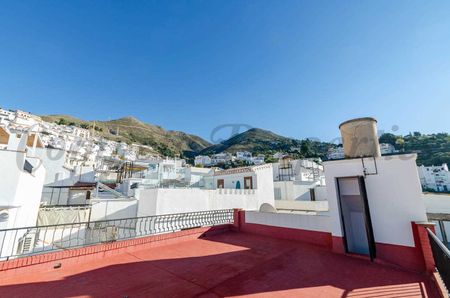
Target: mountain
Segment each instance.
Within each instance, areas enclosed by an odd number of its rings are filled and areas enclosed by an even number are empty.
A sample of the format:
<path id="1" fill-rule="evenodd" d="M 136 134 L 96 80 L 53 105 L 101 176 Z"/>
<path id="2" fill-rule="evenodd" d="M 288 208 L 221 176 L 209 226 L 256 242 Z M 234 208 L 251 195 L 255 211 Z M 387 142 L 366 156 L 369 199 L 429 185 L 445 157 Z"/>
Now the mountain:
<path id="1" fill-rule="evenodd" d="M 137 143 L 152 146 L 157 153 L 167 156 L 181 155 L 193 163 L 193 157 L 197 155 L 209 155 L 223 152 L 234 153 L 238 151 L 248 151 L 254 154 L 265 154 L 268 162 L 272 162 L 271 155 L 279 151 L 288 153 L 295 158 L 311 158 L 318 157 L 326 160 L 328 150 L 338 145 L 306 139 L 300 140 L 278 135 L 270 131 L 257 128 L 253 128 L 242 133 L 233 136 L 227 140 L 217 144 L 212 144 L 197 136 L 178 131 L 168 131 L 159 126 L 145 123 L 133 117 L 126 117 L 109 121 L 87 121 L 66 115 L 41 116 L 44 121 L 68 125 L 74 125 L 92 130 L 95 134 L 115 141 L 123 141 L 129 143 Z M 450 163 L 450 137 L 447 133 L 429 134 L 422 134 L 417 132 L 404 136 L 389 134 L 383 134 L 380 138 L 380 143 L 390 143 L 401 152 L 418 152 L 418 157 L 417 161 L 418 165 L 439 165 L 443 163 Z"/>
<path id="2" fill-rule="evenodd" d="M 159 153 L 163 155 L 170 156 L 180 155 L 187 156 L 192 156 L 211 145 L 210 143 L 200 137 L 182 132 L 178 131 L 168 131 L 159 126 L 145 123 L 133 117 L 128 117 L 107 121 L 89 121 L 83 120 L 67 115 L 50 115 L 41 117 L 44 121 L 67 125 L 73 125 L 91 130 L 96 135 L 101 136 L 107 139 L 115 141 L 122 141 L 128 143 L 137 143 L 151 146 Z"/>
<path id="3" fill-rule="evenodd" d="M 242 133 L 236 135 L 218 144 L 213 145 L 201 151 L 200 154 L 206 154 L 206 155 L 224 152 L 233 153 L 240 151 L 248 151 L 254 154 L 262 154 L 271 155 L 279 151 L 288 153 L 294 157 L 302 158 L 307 157 L 315 157 L 326 158 L 327 151 L 331 147 L 336 147 L 333 144 L 309 140 L 298 140 L 278 135 L 270 131 L 257 128 L 253 128 Z"/>
<path id="4" fill-rule="evenodd" d="M 236 135 L 227 140 L 203 149 L 199 154 L 212 154 L 224 152 L 233 153 L 237 151 L 248 151 L 254 154 L 265 154 L 268 161 L 272 161 L 269 156 L 278 151 L 288 153 L 295 158 L 312 158 L 319 157 L 323 160 L 327 159 L 328 149 L 337 147 L 336 144 L 305 139 L 301 140 L 284 137 L 270 131 L 254 128 Z M 418 153 L 417 164 L 427 166 L 436 165 L 440 165 L 444 163 L 450 164 L 450 136 L 448 133 L 426 134 L 422 134 L 418 131 L 404 136 L 387 133 L 380 136 L 380 143 L 388 143 L 393 145 L 400 153 L 405 152 L 407 153 L 414 152 Z"/>
<path id="5" fill-rule="evenodd" d="M 212 154 L 224 152 L 235 153 L 238 151 L 249 151 L 255 153 L 262 150 L 271 150 L 280 147 L 285 146 L 294 145 L 293 140 L 285 137 L 281 136 L 269 131 L 256 128 L 253 128 L 242 133 L 236 135 L 220 143 L 210 146 L 199 153 L 204 154 Z"/>

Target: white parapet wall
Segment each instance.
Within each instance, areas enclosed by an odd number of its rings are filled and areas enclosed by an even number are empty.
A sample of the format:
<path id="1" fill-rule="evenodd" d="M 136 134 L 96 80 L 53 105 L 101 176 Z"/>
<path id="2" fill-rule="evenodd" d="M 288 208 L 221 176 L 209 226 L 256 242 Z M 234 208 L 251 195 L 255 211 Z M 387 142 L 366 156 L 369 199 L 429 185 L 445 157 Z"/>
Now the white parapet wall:
<path id="1" fill-rule="evenodd" d="M 292 210 L 313 211 L 319 212 L 323 212 L 328 211 L 328 202 L 326 201 L 303 201 L 283 200 L 276 200 L 275 203 L 275 209 Z"/>
<path id="2" fill-rule="evenodd" d="M 327 232 L 331 232 L 331 221 L 329 215 L 305 215 L 301 214 L 281 213 L 269 213 L 253 211 L 245 211 L 245 219 L 246 223 L 258 224 L 263 225 L 277 227 L 297 229 L 305 230 L 310 231 Z"/>
<path id="3" fill-rule="evenodd" d="M 126 218 L 132 218 L 137 216 L 137 205 L 138 201 L 135 199 L 91 199 L 91 214 L 90 221 L 109 220 L 119 219 Z"/>
<path id="4" fill-rule="evenodd" d="M 426 207 L 426 213 L 445 214 L 449 214 L 450 216 L 450 194 L 439 194 L 429 193 L 425 193 L 421 195 L 423 199 Z"/>
<path id="5" fill-rule="evenodd" d="M 247 210 L 258 210 L 263 203 L 267 203 L 274 205 L 273 193 L 268 194 L 258 189 L 217 189 L 213 190 L 209 189 L 190 188 L 180 189 L 168 189 L 156 188 L 154 189 L 137 189 L 135 195 L 139 199 L 138 210 L 138 216 L 147 216 L 163 214 L 167 214 L 226 209 L 239 208 Z"/>

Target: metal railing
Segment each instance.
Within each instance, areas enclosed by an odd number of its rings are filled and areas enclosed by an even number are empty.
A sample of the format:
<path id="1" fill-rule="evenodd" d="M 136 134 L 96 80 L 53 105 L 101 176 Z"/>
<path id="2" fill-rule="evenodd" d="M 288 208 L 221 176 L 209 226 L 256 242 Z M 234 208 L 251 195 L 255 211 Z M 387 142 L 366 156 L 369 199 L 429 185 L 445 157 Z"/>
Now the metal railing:
<path id="1" fill-rule="evenodd" d="M 436 236 L 443 242 L 446 247 L 450 249 L 450 243 L 448 233 L 450 236 L 449 231 L 450 233 L 449 227 L 450 229 L 450 221 L 446 220 L 434 220 L 436 223 Z"/>
<path id="2" fill-rule="evenodd" d="M 431 230 L 427 228 L 428 234 L 433 255 L 437 271 L 438 271 L 446 287 L 448 292 L 450 293 L 450 251 Z"/>
<path id="3" fill-rule="evenodd" d="M 72 248 L 125 239 L 136 238 L 145 236 L 172 232 L 199 227 L 203 227 L 224 224 L 228 224 L 233 222 L 233 209 L 227 209 L 225 210 L 219 210 L 185 213 L 139 217 L 65 224 L 52 225 L 7 229 L 0 229 L 0 260 L 6 260 L 10 258 L 20 257 L 57 250 Z"/>

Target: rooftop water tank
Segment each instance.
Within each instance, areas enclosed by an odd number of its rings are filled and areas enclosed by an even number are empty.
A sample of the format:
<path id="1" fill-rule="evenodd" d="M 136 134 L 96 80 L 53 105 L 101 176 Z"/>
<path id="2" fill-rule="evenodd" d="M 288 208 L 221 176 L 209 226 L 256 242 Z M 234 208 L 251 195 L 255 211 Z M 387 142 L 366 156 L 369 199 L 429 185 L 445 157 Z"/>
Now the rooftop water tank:
<path id="1" fill-rule="evenodd" d="M 278 167 L 283 168 L 288 168 L 290 167 L 290 163 L 292 159 L 291 158 L 290 156 L 283 156 L 279 161 L 280 166 Z"/>
<path id="2" fill-rule="evenodd" d="M 365 117 L 363 118 L 358 118 L 346 121 L 340 124 L 339 128 L 341 133 L 345 158 L 374 157 L 379 157 L 381 155 L 377 132 L 377 123 L 376 119 L 369 117 Z"/>

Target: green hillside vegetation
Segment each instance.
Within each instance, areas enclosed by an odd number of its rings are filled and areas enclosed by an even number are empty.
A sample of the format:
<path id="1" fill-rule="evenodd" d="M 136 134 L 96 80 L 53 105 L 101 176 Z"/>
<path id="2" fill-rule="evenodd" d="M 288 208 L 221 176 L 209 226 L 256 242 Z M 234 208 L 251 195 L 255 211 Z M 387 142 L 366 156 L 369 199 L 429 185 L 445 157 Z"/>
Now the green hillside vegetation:
<path id="1" fill-rule="evenodd" d="M 136 143 L 153 147 L 156 152 L 164 156 L 168 156 L 172 157 L 177 156 L 193 156 L 211 144 L 200 137 L 182 132 L 176 131 L 168 131 L 159 126 L 149 124 L 142 122 L 135 118 L 131 117 L 126 117 L 109 121 L 87 121 L 64 115 L 52 115 L 48 116 L 42 116 L 43 121 L 66 125 L 72 125 L 91 130 L 96 136 L 100 136 L 110 140 L 121 142 L 125 142 L 129 144 Z"/>
<path id="2" fill-rule="evenodd" d="M 419 132 L 415 132 L 404 136 L 396 135 L 389 133 L 383 134 L 380 138 L 380 143 L 388 143 L 394 145 L 396 149 L 402 152 L 418 152 L 417 164 L 426 166 L 437 165 L 441 165 L 442 163 L 446 163 L 450 164 L 450 137 L 447 133 L 427 134 L 422 134 Z"/>
<path id="3" fill-rule="evenodd" d="M 262 154 L 266 155 L 266 162 L 274 162 L 272 155 L 278 152 L 282 152 L 290 154 L 294 158 L 325 158 L 329 148 L 336 146 L 333 144 L 315 141 L 307 139 L 305 140 L 298 140 L 281 136 L 269 131 L 256 128 L 254 128 L 236 135 L 227 140 L 209 147 L 200 152 L 200 154 L 207 155 L 224 152 L 235 153 L 238 151 L 247 151 L 252 152 L 253 155 Z"/>

